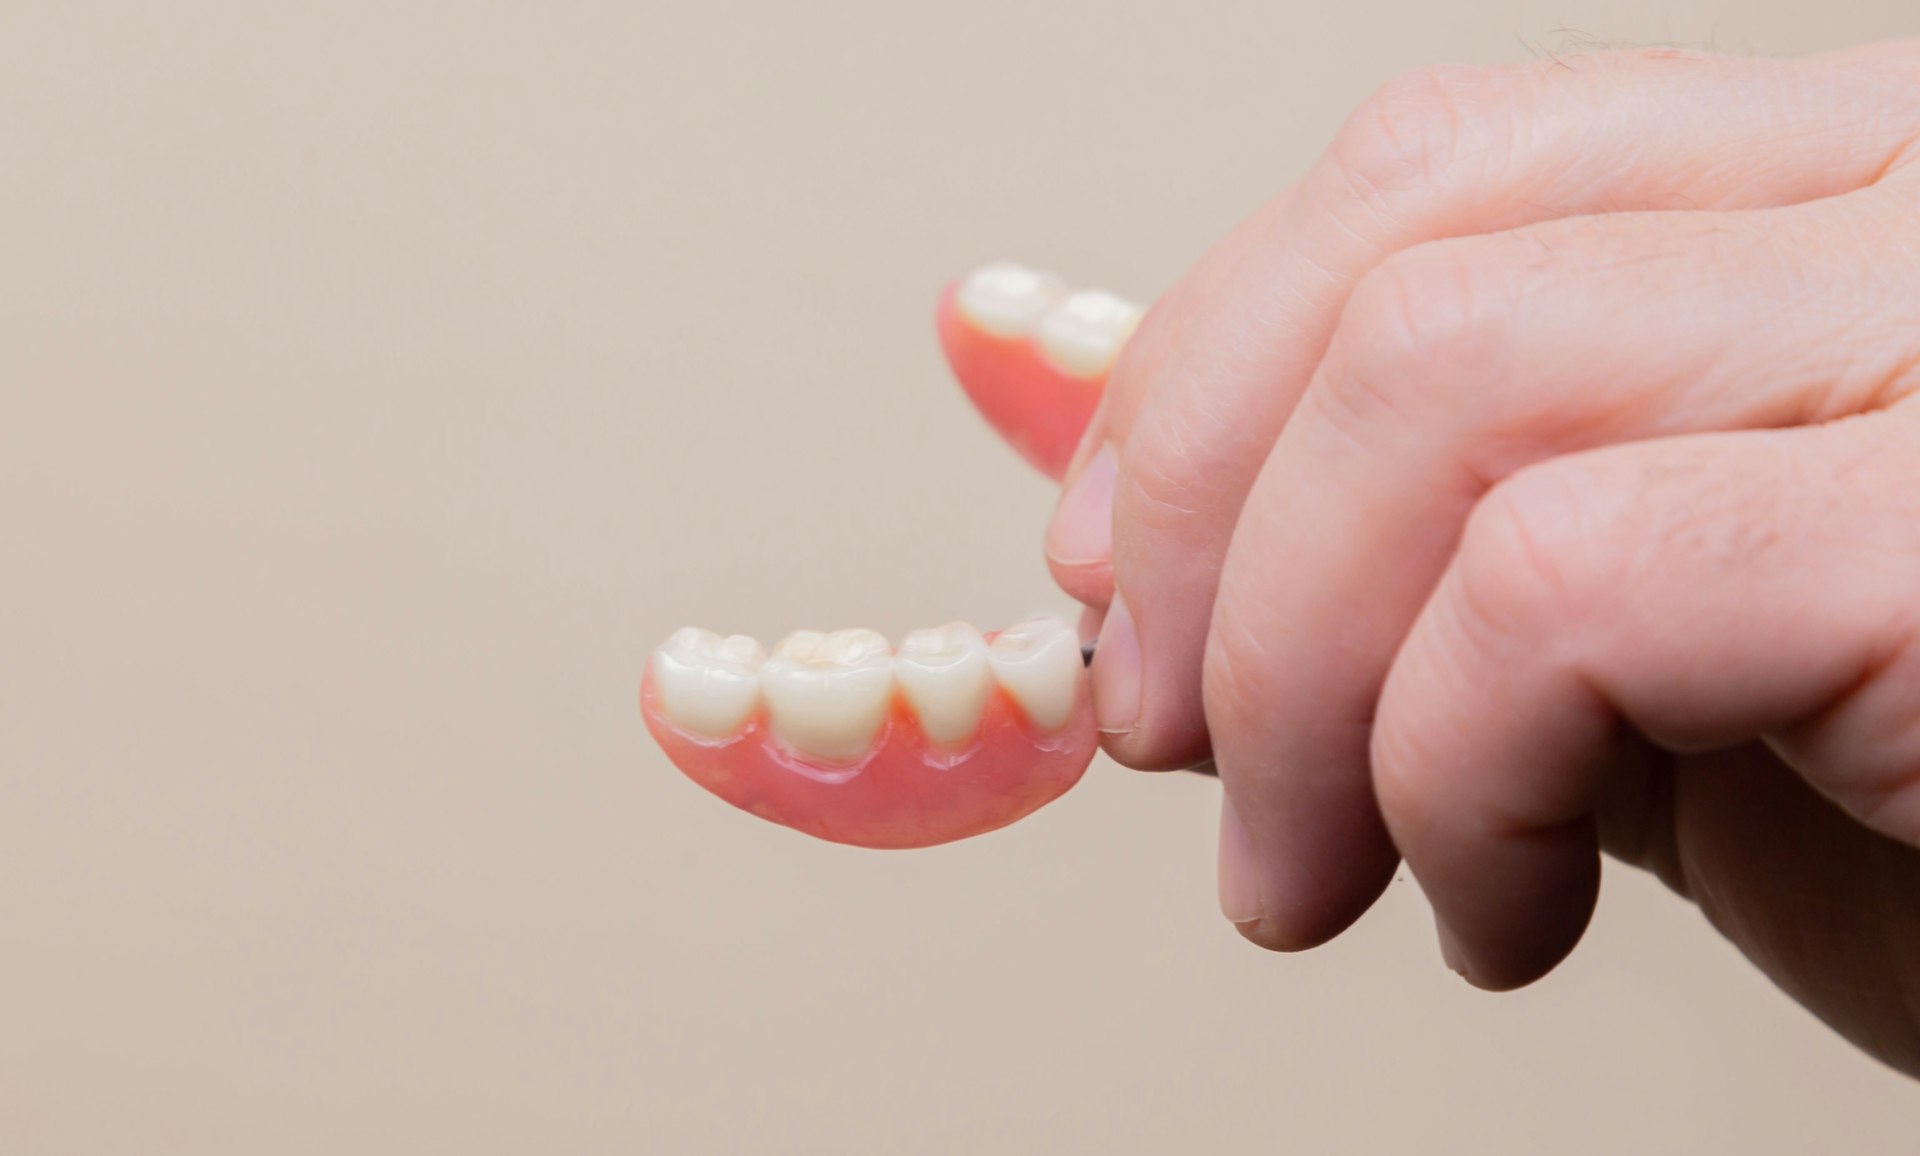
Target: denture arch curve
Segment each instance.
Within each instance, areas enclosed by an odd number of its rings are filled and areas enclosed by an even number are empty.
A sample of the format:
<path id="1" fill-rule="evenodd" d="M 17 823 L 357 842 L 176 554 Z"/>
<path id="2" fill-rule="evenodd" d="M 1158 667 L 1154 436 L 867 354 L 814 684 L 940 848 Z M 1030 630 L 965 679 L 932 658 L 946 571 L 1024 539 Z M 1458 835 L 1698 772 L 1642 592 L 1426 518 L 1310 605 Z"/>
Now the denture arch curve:
<path id="1" fill-rule="evenodd" d="M 656 741 L 688 778 L 736 807 L 819 838 L 873 848 L 915 848 L 983 834 L 1018 820 L 1057 798 L 1081 779 L 1097 748 L 1080 645 L 1074 630 L 1056 618 L 1036 618 L 988 636 L 960 622 L 909 635 L 896 652 L 874 631 L 795 632 L 769 652 L 753 639 L 685 628 L 654 652 L 641 687 L 641 710 Z"/>

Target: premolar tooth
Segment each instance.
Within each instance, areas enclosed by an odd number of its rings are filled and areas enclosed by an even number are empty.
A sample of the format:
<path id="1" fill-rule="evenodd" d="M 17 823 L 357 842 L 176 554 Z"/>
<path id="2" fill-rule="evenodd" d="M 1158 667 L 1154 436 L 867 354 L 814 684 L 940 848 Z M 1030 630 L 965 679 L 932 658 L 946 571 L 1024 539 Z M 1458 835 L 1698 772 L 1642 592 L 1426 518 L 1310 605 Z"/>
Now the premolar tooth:
<path id="1" fill-rule="evenodd" d="M 937 746 L 956 747 L 971 739 L 978 727 L 993 680 L 986 642 L 973 626 L 956 622 L 945 626 L 915 631 L 902 640 L 895 659 L 895 675 L 905 695 L 917 714 L 924 734 Z"/>
<path id="2" fill-rule="evenodd" d="M 767 655 L 758 641 L 740 634 L 723 638 L 708 630 L 690 627 L 679 630 L 653 654 L 654 683 L 660 706 L 676 725 L 698 734 L 718 738 L 737 732 L 752 715 L 760 696 L 760 670 Z"/>
<path id="3" fill-rule="evenodd" d="M 1004 338 L 1022 337 L 1032 332 L 1043 316 L 1060 304 L 1066 296 L 1065 286 L 1057 276 L 1010 262 L 997 262 L 982 267 L 970 275 L 957 291 L 957 305 L 981 329 Z"/>
<path id="4" fill-rule="evenodd" d="M 865 754 L 886 717 L 891 698 L 895 662 L 882 635 L 870 630 L 853 629 L 833 632 L 798 631 L 781 641 L 761 670 L 761 683 L 775 731 L 798 753 L 829 761 L 853 761 Z"/>
<path id="5" fill-rule="evenodd" d="M 1038 321 L 1036 339 L 1044 359 L 1066 374 L 1083 378 L 1094 378 L 1107 370 L 1143 316 L 1139 307 L 1113 294 L 1095 289 L 1072 293 Z"/>
<path id="6" fill-rule="evenodd" d="M 988 657 L 994 674 L 1033 723 L 1046 732 L 1060 729 L 1071 717 L 1085 672 L 1079 642 L 1074 630 L 1058 618 L 1037 617 L 998 633 L 988 647 Z"/>

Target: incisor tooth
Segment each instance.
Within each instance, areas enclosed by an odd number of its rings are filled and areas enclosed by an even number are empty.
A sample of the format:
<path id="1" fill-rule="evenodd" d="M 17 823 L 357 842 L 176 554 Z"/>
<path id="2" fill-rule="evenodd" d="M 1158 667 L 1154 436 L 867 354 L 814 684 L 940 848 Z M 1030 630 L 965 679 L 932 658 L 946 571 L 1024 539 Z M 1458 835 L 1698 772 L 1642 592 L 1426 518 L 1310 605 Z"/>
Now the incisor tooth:
<path id="1" fill-rule="evenodd" d="M 1073 293 L 1039 320 L 1035 337 L 1043 358 L 1063 372 L 1081 378 L 1094 378 L 1107 370 L 1138 324 L 1143 312 L 1130 302 L 1104 291 L 1088 290 Z"/>
<path id="2" fill-rule="evenodd" d="M 669 718 L 683 729 L 717 739 L 738 731 L 752 714 L 759 700 L 761 666 L 766 657 L 763 647 L 753 638 L 737 635 L 724 638 L 710 631 L 689 626 L 678 631 L 653 654 L 654 683 L 659 703 Z"/>
<path id="3" fill-rule="evenodd" d="M 935 745 L 950 747 L 964 745 L 977 731 L 992 682 L 987 646 L 979 630 L 959 622 L 912 632 L 902 641 L 895 657 L 895 674 L 903 692 L 919 718 L 923 732 Z"/>
<path id="4" fill-rule="evenodd" d="M 798 631 L 782 641 L 761 669 L 761 684 L 775 731 L 798 753 L 827 761 L 853 761 L 866 753 L 885 718 L 891 700 L 894 662 L 884 638 L 875 631 L 855 629 L 832 632 Z"/>
<path id="5" fill-rule="evenodd" d="M 1034 618 L 999 633 L 988 646 L 988 658 L 995 675 L 1034 725 L 1045 731 L 1057 730 L 1069 720 L 1078 697 L 1085 669 L 1076 632 L 1056 617 Z"/>
<path id="6" fill-rule="evenodd" d="M 1010 262 L 996 262 L 979 268 L 963 282 L 957 293 L 957 305 L 979 328 L 1002 338 L 1017 338 L 1031 333 L 1042 317 L 1066 296 L 1065 285 L 1057 276 Z"/>

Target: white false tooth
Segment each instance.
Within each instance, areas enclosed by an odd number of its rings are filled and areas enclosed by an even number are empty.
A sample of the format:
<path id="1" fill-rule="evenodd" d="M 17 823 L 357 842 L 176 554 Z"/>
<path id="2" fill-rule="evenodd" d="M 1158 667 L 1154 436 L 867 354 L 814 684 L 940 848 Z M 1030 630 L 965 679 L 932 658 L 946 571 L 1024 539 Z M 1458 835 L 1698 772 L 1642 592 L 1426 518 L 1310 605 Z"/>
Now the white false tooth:
<path id="1" fill-rule="evenodd" d="M 1094 378 L 1107 370 L 1141 320 L 1141 308 L 1113 294 L 1093 289 L 1072 293 L 1038 321 L 1036 339 L 1043 357 L 1058 370 L 1079 378 Z"/>
<path id="2" fill-rule="evenodd" d="M 742 634 L 724 638 L 708 630 L 688 626 L 678 631 L 652 655 L 654 682 L 659 703 L 669 718 L 683 729 L 717 739 L 737 732 L 751 717 L 759 701 L 761 683 L 760 672 L 767 655 L 759 642 Z"/>
<path id="3" fill-rule="evenodd" d="M 957 292 L 957 303 L 961 311 L 981 329 L 1003 338 L 1017 338 L 1031 333 L 1043 317 L 1066 297 L 1066 287 L 1057 276 L 1010 262 L 996 262 L 980 268 L 967 277 Z"/>
<path id="4" fill-rule="evenodd" d="M 895 675 L 903 692 L 919 718 L 923 732 L 936 746 L 955 747 L 963 745 L 976 733 L 993 680 L 987 646 L 979 630 L 959 622 L 912 632 L 900 643 L 895 660 Z"/>
<path id="5" fill-rule="evenodd" d="M 1047 731 L 1058 730 L 1067 722 L 1078 699 L 1085 672 L 1079 641 L 1074 630 L 1056 617 L 1036 617 L 999 633 L 989 645 L 988 656 L 993 672 L 1035 726 Z"/>
<path id="6" fill-rule="evenodd" d="M 795 752 L 826 761 L 854 761 L 866 754 L 886 716 L 893 688 L 894 662 L 884 637 L 872 630 L 854 629 L 831 632 L 797 631 L 782 641 L 762 668 L 761 681 L 774 729 Z"/>

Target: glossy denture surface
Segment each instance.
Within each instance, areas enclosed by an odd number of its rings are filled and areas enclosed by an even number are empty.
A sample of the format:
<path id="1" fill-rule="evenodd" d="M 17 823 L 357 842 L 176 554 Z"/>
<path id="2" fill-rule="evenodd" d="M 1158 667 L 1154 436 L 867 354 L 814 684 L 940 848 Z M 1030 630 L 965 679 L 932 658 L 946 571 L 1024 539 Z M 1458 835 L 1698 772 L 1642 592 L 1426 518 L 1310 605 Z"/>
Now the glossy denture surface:
<path id="1" fill-rule="evenodd" d="M 1063 473 L 1097 403 L 1112 364 L 1140 321 L 1141 309 L 1124 299 L 1100 290 L 1070 291 L 1058 276 L 1009 262 L 996 262 L 978 269 L 943 293 L 936 316 L 940 339 L 954 374 L 982 414 L 1029 462 L 1054 478 Z"/>
<path id="2" fill-rule="evenodd" d="M 678 632 L 655 652 L 642 685 L 642 708 L 654 737 L 687 776 L 738 807 L 821 838 L 871 847 L 915 847 L 950 841 L 1002 827 L 1056 798 L 1078 780 L 1096 749 L 1077 638 L 1063 622 L 1040 618 L 987 638 L 961 623 L 910 634 L 895 653 L 875 631 L 795 632 L 768 655 L 753 639 L 690 629 Z"/>

